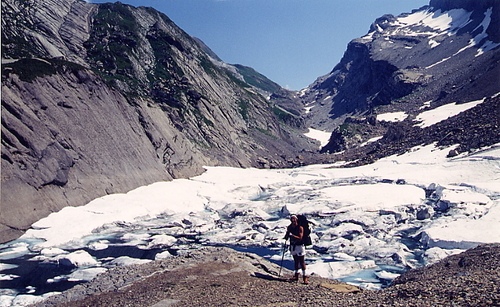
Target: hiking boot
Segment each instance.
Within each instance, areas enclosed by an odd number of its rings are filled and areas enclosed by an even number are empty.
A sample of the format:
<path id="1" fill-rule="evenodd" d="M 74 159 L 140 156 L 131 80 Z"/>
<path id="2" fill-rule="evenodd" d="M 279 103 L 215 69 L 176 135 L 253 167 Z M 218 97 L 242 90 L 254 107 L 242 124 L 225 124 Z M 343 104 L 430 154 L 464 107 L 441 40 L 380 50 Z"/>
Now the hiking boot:
<path id="1" fill-rule="evenodd" d="M 295 274 L 290 280 L 291 282 L 295 282 L 298 281 L 299 277 L 299 273 L 295 273 Z"/>
<path id="2" fill-rule="evenodd" d="M 304 275 L 303 278 L 303 283 L 305 284 L 309 284 L 309 277 Z"/>

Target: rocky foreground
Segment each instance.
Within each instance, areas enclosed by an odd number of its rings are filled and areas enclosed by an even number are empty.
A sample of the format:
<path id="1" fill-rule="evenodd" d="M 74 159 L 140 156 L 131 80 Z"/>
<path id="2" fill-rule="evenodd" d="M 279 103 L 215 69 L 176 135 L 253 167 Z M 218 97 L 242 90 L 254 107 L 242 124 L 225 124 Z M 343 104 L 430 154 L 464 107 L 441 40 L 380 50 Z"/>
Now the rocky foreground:
<path id="1" fill-rule="evenodd" d="M 397 278 L 390 287 L 380 291 L 364 290 L 333 280 L 312 276 L 310 284 L 291 283 L 285 278 L 291 275 L 291 271 L 283 270 L 279 278 L 279 266 L 253 254 L 237 252 L 229 248 L 217 247 L 208 247 L 164 260 L 140 265 L 122 267 L 106 272 L 88 283 L 79 285 L 59 295 L 52 297 L 34 306 L 146 306 L 151 307 L 180 306 L 500 306 L 500 243 L 480 246 L 457 255 L 452 255 L 433 265 L 423 268 L 411 270 Z"/>

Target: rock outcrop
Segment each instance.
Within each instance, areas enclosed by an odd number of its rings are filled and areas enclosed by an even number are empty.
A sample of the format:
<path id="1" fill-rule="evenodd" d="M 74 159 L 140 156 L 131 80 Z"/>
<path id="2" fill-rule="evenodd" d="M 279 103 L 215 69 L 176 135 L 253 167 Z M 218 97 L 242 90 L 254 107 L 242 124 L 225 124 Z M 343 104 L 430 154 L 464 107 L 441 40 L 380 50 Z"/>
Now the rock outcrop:
<path id="1" fill-rule="evenodd" d="M 436 124 L 423 128 L 416 126 L 414 121 L 406 120 L 402 122 L 392 123 L 377 121 L 371 124 L 364 120 L 358 122 L 351 120 L 341 126 L 343 133 L 333 132 L 329 144 L 322 148 L 322 152 L 336 152 L 330 159 L 352 161 L 345 166 L 365 165 L 387 156 L 403 154 L 415 146 L 434 144 L 445 147 L 457 145 L 455 149 L 450 150 L 449 157 L 454 157 L 461 153 L 473 152 L 482 148 L 500 143 L 500 95 L 493 98 L 488 98 L 477 106 Z M 358 145 L 363 141 L 363 137 L 377 135 L 381 137 L 376 141 Z"/>
<path id="2" fill-rule="evenodd" d="M 232 72 L 215 64 L 195 40 L 180 29 L 162 13 L 150 8 L 137 8 L 119 3 L 93 4 L 78 0 L 26 1 L 7 0 L 2 2 L 2 186 L 0 218 L 0 241 L 12 240 L 37 220 L 65 206 L 78 206 L 103 195 L 124 192 L 152 182 L 192 176 L 203 172 L 203 165 L 222 165 L 242 167 L 279 167 L 300 165 L 308 161 L 307 151 L 318 146 L 300 134 L 301 126 L 292 128 L 280 122 L 274 106 L 256 91 L 256 87 L 236 78 Z"/>

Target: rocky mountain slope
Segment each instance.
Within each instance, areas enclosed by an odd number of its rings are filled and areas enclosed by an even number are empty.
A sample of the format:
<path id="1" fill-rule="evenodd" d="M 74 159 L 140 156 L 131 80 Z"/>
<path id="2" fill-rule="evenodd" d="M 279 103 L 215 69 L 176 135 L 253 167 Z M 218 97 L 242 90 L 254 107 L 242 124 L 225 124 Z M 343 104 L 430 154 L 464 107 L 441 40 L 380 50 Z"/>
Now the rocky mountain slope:
<path id="1" fill-rule="evenodd" d="M 221 165 L 245 167 L 285 167 L 307 163 L 310 153 L 318 145 L 301 135 L 302 125 L 288 126 L 280 122 L 281 110 L 257 92 L 258 86 L 247 84 L 247 78 L 239 79 L 229 70 L 214 62 L 197 41 L 185 33 L 164 15 L 151 8 L 135 8 L 118 2 L 113 4 L 93 4 L 76 0 L 26 1 L 8 0 L 2 2 L 2 142 L 1 148 L 2 188 L 0 218 L 0 241 L 12 240 L 37 220 L 65 206 L 77 206 L 103 195 L 127 191 L 153 182 L 191 176 L 203 171 L 202 165 Z"/>
<path id="2" fill-rule="evenodd" d="M 329 152 L 352 151 L 341 158 L 354 160 L 363 157 L 367 163 L 379 157 L 408 150 L 412 146 L 446 140 L 447 144 L 456 140 L 463 150 L 499 142 L 498 101 L 495 97 L 500 91 L 500 0 L 481 1 L 463 0 L 452 1 L 440 0 L 431 0 L 430 5 L 399 16 L 385 15 L 375 21 L 366 35 L 350 42 L 340 63 L 328 74 L 319 78 L 301 93 L 303 103 L 309 108 L 308 123 L 313 127 L 327 131 L 333 131 L 331 142 L 322 151 Z M 488 106 L 479 106 L 466 115 L 470 120 L 451 118 L 445 126 L 426 129 L 414 128 L 416 117 L 422 112 L 450 103 L 464 103 L 483 99 L 490 98 L 485 101 Z M 390 112 L 404 112 L 407 116 L 405 121 L 396 123 L 377 121 L 377 115 Z M 384 138 L 368 147 L 360 148 L 370 138 L 384 136 Z M 482 135 L 482 141 L 470 147 L 474 135 Z M 396 149 L 391 151 L 379 152 L 388 146 Z M 376 157 L 369 153 L 377 151 Z"/>

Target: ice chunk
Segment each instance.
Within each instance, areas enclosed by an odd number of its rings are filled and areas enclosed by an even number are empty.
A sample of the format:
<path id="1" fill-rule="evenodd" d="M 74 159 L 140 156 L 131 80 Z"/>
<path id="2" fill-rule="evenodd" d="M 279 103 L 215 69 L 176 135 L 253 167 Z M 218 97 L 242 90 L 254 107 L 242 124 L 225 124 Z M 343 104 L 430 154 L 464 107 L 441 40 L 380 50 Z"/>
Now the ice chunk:
<path id="1" fill-rule="evenodd" d="M 151 237 L 151 241 L 148 246 L 149 248 L 158 247 L 169 247 L 173 245 L 177 240 L 175 237 L 168 235 L 156 235 Z"/>
<path id="2" fill-rule="evenodd" d="M 13 306 L 13 304 L 12 303 L 15 297 L 16 296 L 10 295 L 0 295 L 0 307 L 6 307 Z"/>
<path id="3" fill-rule="evenodd" d="M 443 249 L 439 247 L 434 247 L 430 248 L 425 251 L 423 256 L 425 264 L 428 265 L 433 264 L 443 259 L 448 256 L 453 254 L 457 254 L 462 252 L 465 250 L 459 249 L 453 249 L 449 250 Z"/>
<path id="4" fill-rule="evenodd" d="M 17 258 L 29 252 L 29 248 L 28 250 L 29 244 L 26 242 L 18 242 L 11 244 L 1 252 L 0 253 L 0 259 L 4 260 Z"/>
<path id="5" fill-rule="evenodd" d="M 6 281 L 16 279 L 14 278 L 19 278 L 20 276 L 12 274 L 0 274 L 0 281 Z"/>
<path id="6" fill-rule="evenodd" d="M 390 272 L 383 270 L 381 271 L 379 271 L 375 272 L 375 274 L 379 279 L 388 280 L 392 280 L 398 277 L 400 274 Z"/>
<path id="7" fill-rule="evenodd" d="M 105 268 L 99 267 L 97 268 L 88 268 L 80 270 L 78 270 L 72 273 L 68 276 L 68 281 L 89 281 L 91 280 L 98 275 L 107 271 L 107 269 Z"/>
<path id="8" fill-rule="evenodd" d="M 169 251 L 165 251 L 160 253 L 159 253 L 155 255 L 155 260 L 159 260 L 166 259 L 172 257 L 172 255 Z"/>
<path id="9" fill-rule="evenodd" d="M 149 240 L 151 236 L 147 233 L 137 233 L 139 234 L 133 233 L 126 233 L 120 238 L 128 243 L 125 244 L 132 246 L 141 245 L 145 245 L 147 240 Z"/>
<path id="10" fill-rule="evenodd" d="M 0 263 L 0 271 L 8 270 L 13 269 L 19 267 L 19 265 L 14 264 Z"/>
<path id="11" fill-rule="evenodd" d="M 113 260 L 106 265 L 117 266 L 126 266 L 136 264 L 142 264 L 147 263 L 152 261 L 153 260 L 146 259 L 142 259 L 132 258 L 128 256 L 122 256 Z"/>
<path id="12" fill-rule="evenodd" d="M 418 187 L 410 185 L 401 185 L 378 183 L 379 184 L 354 185 L 338 186 L 322 189 L 321 192 L 324 196 L 336 201 L 348 204 L 344 207 L 332 211 L 339 212 L 356 210 L 369 211 L 377 210 L 399 206 L 406 204 L 419 204 L 425 197 L 425 191 Z M 387 197 L 387 195 L 393 195 L 398 197 Z"/>
<path id="13" fill-rule="evenodd" d="M 45 299 L 41 296 L 32 295 L 28 294 L 20 294 L 15 297 L 11 302 L 12 306 L 26 306 L 30 305 L 35 304 L 44 300 Z"/>
<path id="14" fill-rule="evenodd" d="M 490 198 L 486 195 L 479 193 L 471 191 L 468 187 L 456 187 L 452 189 L 449 188 L 442 191 L 441 201 L 447 201 L 447 202 L 456 204 L 463 203 L 473 203 L 485 205 L 490 204 L 491 202 Z"/>
<path id="15" fill-rule="evenodd" d="M 376 268 L 376 264 L 373 260 L 369 260 L 350 262 L 325 262 L 320 260 L 308 265 L 308 271 L 313 272 L 323 277 L 329 278 L 336 279 L 352 274 L 355 272 L 371 268 Z"/>
<path id="16" fill-rule="evenodd" d="M 68 252 L 62 249 L 54 247 L 48 247 L 50 248 L 45 248 L 40 251 L 40 254 L 44 256 L 51 257 L 56 256 L 62 254 L 67 254 Z"/>
<path id="17" fill-rule="evenodd" d="M 477 219 L 463 218 L 444 223 L 440 223 L 436 222 L 423 231 L 422 236 L 423 243 L 430 247 L 440 247 L 446 249 L 469 249 L 483 243 L 499 243 L 500 241 L 500 216 L 500 202 L 496 201 L 485 215 Z"/>
<path id="18" fill-rule="evenodd" d="M 101 241 L 93 242 L 90 245 L 89 243 L 89 248 L 93 250 L 102 250 L 107 249 L 109 245 L 109 241 L 105 240 L 99 240 Z"/>
<path id="19" fill-rule="evenodd" d="M 356 257 L 346 254 L 347 253 L 338 252 L 333 255 L 333 259 L 337 260 L 338 261 L 355 261 L 356 259 Z"/>
<path id="20" fill-rule="evenodd" d="M 59 263 L 60 264 L 64 266 L 70 266 L 77 267 L 90 266 L 97 265 L 98 263 L 88 252 L 81 250 L 80 250 L 67 254 L 58 256 L 57 259 Z"/>

